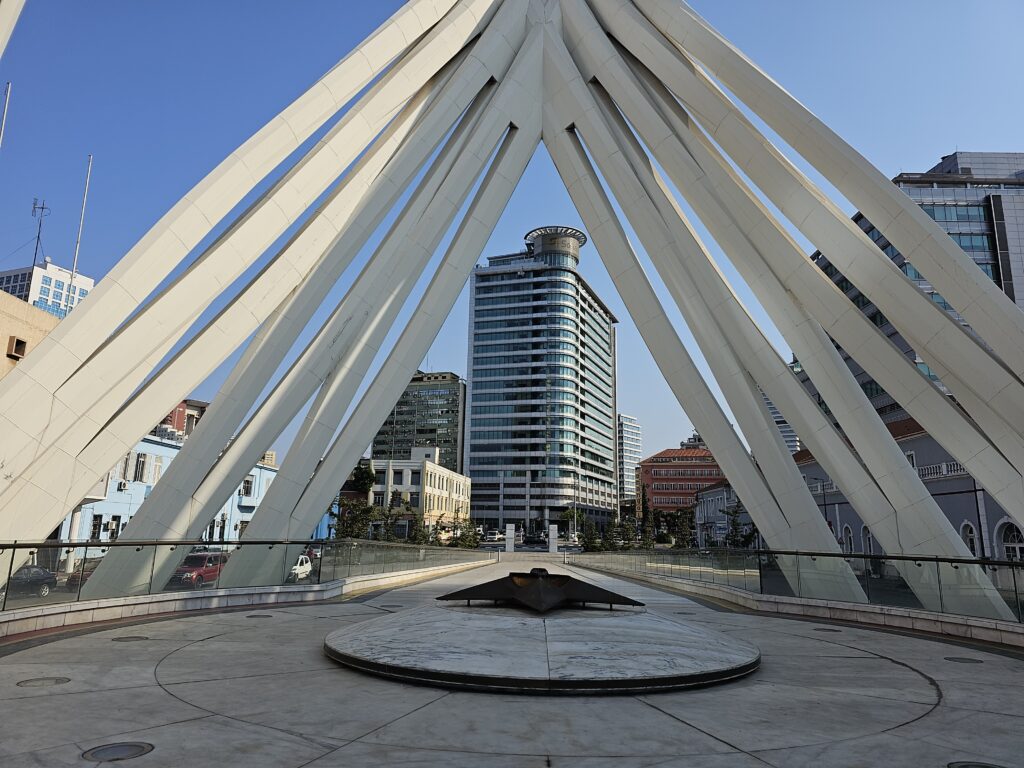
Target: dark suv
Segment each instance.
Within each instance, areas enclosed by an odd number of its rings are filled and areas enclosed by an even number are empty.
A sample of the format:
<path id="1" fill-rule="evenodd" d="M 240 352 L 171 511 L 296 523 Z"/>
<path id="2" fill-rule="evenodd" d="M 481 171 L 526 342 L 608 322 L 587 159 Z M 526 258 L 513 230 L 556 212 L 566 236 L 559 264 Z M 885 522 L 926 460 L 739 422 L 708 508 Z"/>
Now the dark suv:
<path id="1" fill-rule="evenodd" d="M 168 582 L 168 588 L 200 589 L 206 584 L 211 584 L 216 582 L 228 558 L 228 554 L 219 552 L 209 552 L 205 553 L 193 553 L 186 556 L 181 566 L 178 567 Z"/>

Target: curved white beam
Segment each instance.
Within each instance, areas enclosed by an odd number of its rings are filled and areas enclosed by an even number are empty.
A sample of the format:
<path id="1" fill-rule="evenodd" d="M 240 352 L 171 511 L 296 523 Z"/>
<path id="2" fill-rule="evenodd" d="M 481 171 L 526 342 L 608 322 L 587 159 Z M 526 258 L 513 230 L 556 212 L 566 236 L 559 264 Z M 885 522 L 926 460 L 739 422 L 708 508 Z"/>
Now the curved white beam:
<path id="1" fill-rule="evenodd" d="M 460 0 L 458 5 L 403 57 L 402 61 L 376 82 L 321 140 L 262 196 L 177 278 L 91 354 L 68 379 L 43 386 L 36 382 L 0 402 L 12 406 L 0 412 L 0 458 L 9 470 L 0 479 L 0 497 L 11 487 L 6 476 L 18 476 L 29 461 L 60 440 L 113 386 L 137 386 L 162 359 L 152 351 L 181 338 L 202 311 L 268 248 L 359 155 L 411 97 L 487 23 L 495 0 Z M 207 231 L 209 226 L 192 221 L 192 226 Z"/>
<path id="2" fill-rule="evenodd" d="M 722 82 L 851 201 L 944 296 L 1020 378 L 1024 378 L 1024 314 L 928 216 L 861 155 L 727 41 L 682 0 L 633 0 L 659 30 L 678 46 L 708 67 Z"/>

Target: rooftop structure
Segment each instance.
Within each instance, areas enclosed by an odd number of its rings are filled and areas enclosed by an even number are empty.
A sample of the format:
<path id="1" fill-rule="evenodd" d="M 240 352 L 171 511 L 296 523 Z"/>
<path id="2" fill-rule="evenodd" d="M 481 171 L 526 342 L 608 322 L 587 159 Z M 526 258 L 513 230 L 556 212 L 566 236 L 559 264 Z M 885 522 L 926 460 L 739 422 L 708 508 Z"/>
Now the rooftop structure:
<path id="1" fill-rule="evenodd" d="M 15 269 L 0 271 L 0 291 L 8 293 L 60 319 L 64 317 L 93 290 L 95 284 L 93 279 L 56 265 L 47 257 L 44 263 Z"/>

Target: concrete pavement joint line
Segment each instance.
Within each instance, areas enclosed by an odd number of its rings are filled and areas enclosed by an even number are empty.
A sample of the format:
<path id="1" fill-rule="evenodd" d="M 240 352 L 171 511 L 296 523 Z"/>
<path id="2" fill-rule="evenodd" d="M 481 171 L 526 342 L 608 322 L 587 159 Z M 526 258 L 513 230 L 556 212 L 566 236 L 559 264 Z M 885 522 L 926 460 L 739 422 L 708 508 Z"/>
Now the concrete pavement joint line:
<path id="1" fill-rule="evenodd" d="M 159 681 L 158 672 L 160 665 L 172 655 L 183 649 L 206 641 L 200 640 L 188 644 L 170 652 L 158 661 L 153 670 L 158 686 L 166 693 L 186 705 L 235 722 L 244 723 L 253 727 L 265 728 L 299 738 L 312 743 L 318 747 L 322 746 L 311 740 L 306 734 L 291 731 L 287 729 L 250 721 L 237 717 L 213 711 L 185 699 L 170 691 L 167 686 Z M 225 632 L 224 636 L 235 632 Z"/>
<path id="2" fill-rule="evenodd" d="M 747 755 L 759 760 L 756 756 L 752 754 L 716 735 L 687 721 L 680 717 L 657 706 L 646 699 L 646 697 L 636 696 L 632 698 L 643 704 L 691 728 L 726 746 L 735 752 Z"/>

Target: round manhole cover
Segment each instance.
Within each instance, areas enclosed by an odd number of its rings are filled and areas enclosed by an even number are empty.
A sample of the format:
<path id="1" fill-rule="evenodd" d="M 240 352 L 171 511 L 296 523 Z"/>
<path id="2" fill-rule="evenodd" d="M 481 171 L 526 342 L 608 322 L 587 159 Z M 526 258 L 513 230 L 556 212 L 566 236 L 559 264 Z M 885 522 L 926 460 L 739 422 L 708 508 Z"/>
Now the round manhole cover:
<path id="1" fill-rule="evenodd" d="M 114 642 L 133 642 L 144 641 L 150 639 L 146 636 L 121 636 L 110 639 Z"/>
<path id="2" fill-rule="evenodd" d="M 820 628 L 814 628 L 813 631 L 821 632 L 836 633 L 842 632 L 841 630 L 832 628 L 818 627 Z"/>
<path id="3" fill-rule="evenodd" d="M 112 762 L 133 759 L 153 751 L 154 745 L 143 742 L 124 742 L 97 746 L 82 753 L 82 758 L 96 762 Z"/>
<path id="4" fill-rule="evenodd" d="M 45 687 L 61 685 L 70 682 L 70 678 L 64 677 L 41 677 L 23 680 L 16 683 L 18 687 L 28 688 Z"/>
<path id="5" fill-rule="evenodd" d="M 979 664 L 984 663 L 983 660 L 967 657 L 952 656 L 948 657 L 944 657 L 947 661 L 966 664 Z M 972 764 L 964 763 L 963 766 L 974 765 L 984 765 L 982 764 Z"/>

